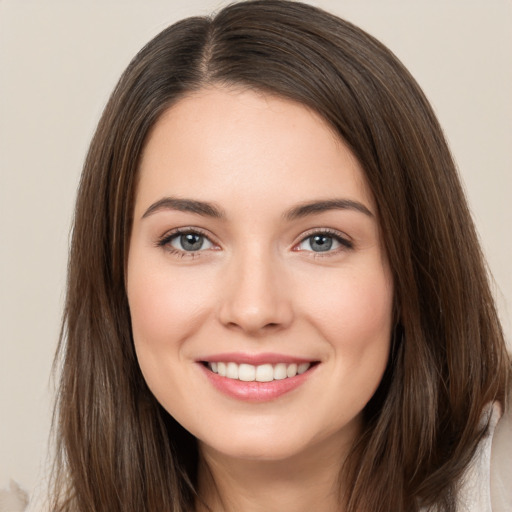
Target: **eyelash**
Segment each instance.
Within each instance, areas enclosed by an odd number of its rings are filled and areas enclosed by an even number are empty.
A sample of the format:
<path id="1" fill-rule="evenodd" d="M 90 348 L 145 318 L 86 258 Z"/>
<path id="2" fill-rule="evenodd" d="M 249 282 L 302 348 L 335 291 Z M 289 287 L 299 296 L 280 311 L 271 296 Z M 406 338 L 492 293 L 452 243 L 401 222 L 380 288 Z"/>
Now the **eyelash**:
<path id="1" fill-rule="evenodd" d="M 196 235 L 206 238 L 213 246 L 217 246 L 210 238 L 210 236 L 205 232 L 198 228 L 186 227 L 184 228 L 177 228 L 170 232 L 165 233 L 162 237 L 158 239 L 155 245 L 162 248 L 169 253 L 175 256 L 182 258 L 186 257 L 189 258 L 194 258 L 199 256 L 204 251 L 184 251 L 173 247 L 171 243 L 177 236 L 188 234 Z"/>
<path id="2" fill-rule="evenodd" d="M 354 244 L 347 237 L 340 232 L 329 228 L 325 228 L 321 229 L 314 229 L 302 234 L 299 242 L 293 246 L 296 247 L 315 236 L 325 236 L 331 238 L 340 244 L 340 247 L 333 250 L 328 250 L 324 252 L 318 251 L 304 251 L 310 253 L 315 258 L 320 258 L 333 256 L 345 251 L 354 249 Z"/>
<path id="3" fill-rule="evenodd" d="M 181 235 L 188 234 L 196 235 L 206 238 L 215 248 L 216 244 L 212 241 L 207 233 L 198 228 L 186 227 L 176 229 L 171 232 L 168 232 L 158 239 L 155 245 L 164 249 L 171 254 L 180 257 L 196 258 L 207 249 L 195 251 L 186 251 L 177 249 L 170 244 L 177 237 Z M 333 239 L 341 245 L 335 250 L 328 250 L 324 252 L 318 251 L 304 251 L 312 254 L 314 258 L 332 256 L 340 252 L 350 250 L 354 248 L 354 244 L 339 232 L 331 229 L 315 229 L 303 234 L 298 242 L 294 245 L 294 250 L 298 252 L 300 250 L 295 248 L 314 236 L 325 236 Z"/>

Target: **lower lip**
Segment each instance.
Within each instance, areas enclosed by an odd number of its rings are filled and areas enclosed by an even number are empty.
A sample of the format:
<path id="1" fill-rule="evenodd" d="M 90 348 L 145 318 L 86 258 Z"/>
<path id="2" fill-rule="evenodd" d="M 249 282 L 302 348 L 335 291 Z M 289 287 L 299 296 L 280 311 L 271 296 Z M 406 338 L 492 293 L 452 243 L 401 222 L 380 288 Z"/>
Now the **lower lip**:
<path id="1" fill-rule="evenodd" d="M 296 389 L 307 381 L 307 380 L 318 365 L 313 366 L 305 372 L 299 375 L 280 380 L 275 380 L 268 382 L 259 382 L 255 381 L 247 382 L 220 376 L 209 369 L 200 363 L 202 369 L 206 376 L 215 388 L 226 395 L 241 401 L 256 402 L 266 402 L 274 400 Z"/>

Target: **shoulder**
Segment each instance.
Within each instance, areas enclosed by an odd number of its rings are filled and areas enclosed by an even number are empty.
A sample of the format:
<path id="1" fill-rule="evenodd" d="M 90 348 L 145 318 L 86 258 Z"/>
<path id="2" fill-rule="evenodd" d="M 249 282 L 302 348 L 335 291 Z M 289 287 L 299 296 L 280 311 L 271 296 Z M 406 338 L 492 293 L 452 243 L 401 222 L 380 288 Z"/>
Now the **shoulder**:
<path id="1" fill-rule="evenodd" d="M 512 488 L 510 484 L 512 473 L 512 420 L 510 408 L 504 415 L 499 404 L 489 405 L 482 414 L 482 421 L 488 424 L 488 431 L 486 435 L 481 441 L 470 465 L 463 476 L 458 495 L 458 512 L 512 512 Z"/>
<path id="2" fill-rule="evenodd" d="M 491 452 L 490 477 L 490 488 L 492 507 L 493 512 L 512 512 L 512 408 L 509 406 L 505 414 L 503 414 L 497 423 L 492 440 Z"/>

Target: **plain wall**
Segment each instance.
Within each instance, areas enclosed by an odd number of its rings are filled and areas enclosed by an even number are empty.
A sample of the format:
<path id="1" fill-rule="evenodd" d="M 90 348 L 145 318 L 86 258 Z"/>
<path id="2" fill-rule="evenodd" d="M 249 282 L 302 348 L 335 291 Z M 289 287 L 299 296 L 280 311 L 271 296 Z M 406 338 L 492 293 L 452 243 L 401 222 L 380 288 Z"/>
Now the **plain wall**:
<path id="1" fill-rule="evenodd" d="M 0 488 L 13 478 L 30 490 L 36 488 L 44 473 L 52 403 L 51 364 L 59 332 L 66 274 L 67 249 L 75 194 L 86 149 L 108 95 L 131 58 L 153 36 L 173 21 L 195 14 L 206 14 L 227 2 L 211 0 L 118 0 L 0 0 L 0 419 Z M 455 156 L 496 285 L 496 295 L 509 344 L 512 339 L 512 235 L 512 171 L 512 2 L 508 0 L 319 0 L 312 3 L 353 21 L 388 45 L 417 78 L 435 108 Z"/>

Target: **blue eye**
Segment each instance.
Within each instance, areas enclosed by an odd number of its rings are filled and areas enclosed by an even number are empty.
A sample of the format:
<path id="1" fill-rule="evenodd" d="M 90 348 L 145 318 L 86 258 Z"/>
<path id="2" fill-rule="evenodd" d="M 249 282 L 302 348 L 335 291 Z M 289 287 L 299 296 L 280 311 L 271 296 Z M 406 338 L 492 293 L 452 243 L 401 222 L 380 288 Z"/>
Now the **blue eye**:
<path id="1" fill-rule="evenodd" d="M 176 232 L 163 238 L 163 239 L 159 241 L 158 245 L 174 250 L 177 252 L 190 253 L 196 252 L 213 248 L 213 243 L 204 235 L 200 233 L 192 231 Z"/>
<path id="2" fill-rule="evenodd" d="M 202 250 L 211 248 L 212 244 L 206 237 L 200 234 L 196 233 L 187 233 L 185 234 L 178 234 L 171 240 L 170 245 L 176 249 L 185 251 L 189 252 Z"/>
<path id="3" fill-rule="evenodd" d="M 316 252 L 316 253 L 329 252 L 333 252 L 343 247 L 348 248 L 352 248 L 352 243 L 345 239 L 339 236 L 323 232 L 325 233 L 315 233 L 302 240 L 298 246 L 297 246 L 299 250 Z"/>

